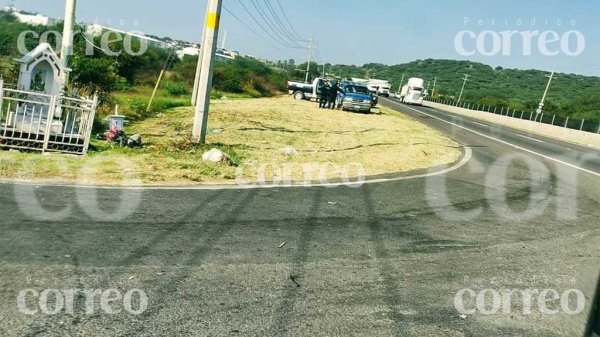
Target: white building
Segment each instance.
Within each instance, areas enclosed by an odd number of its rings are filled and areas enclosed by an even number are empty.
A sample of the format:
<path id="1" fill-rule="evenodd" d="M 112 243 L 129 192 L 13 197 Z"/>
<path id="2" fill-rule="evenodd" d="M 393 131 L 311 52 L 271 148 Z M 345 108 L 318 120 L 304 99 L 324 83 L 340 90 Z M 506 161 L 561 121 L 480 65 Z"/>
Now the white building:
<path id="1" fill-rule="evenodd" d="M 88 25 L 86 29 L 86 33 L 92 36 L 96 37 L 101 36 L 104 30 L 104 26 L 97 24 L 90 24 L 92 25 Z"/>
<path id="2" fill-rule="evenodd" d="M 186 47 L 182 49 L 181 49 L 176 52 L 179 59 L 183 59 L 186 56 L 199 56 L 200 52 L 200 49 L 195 47 Z"/>
<path id="3" fill-rule="evenodd" d="M 186 56 L 199 56 L 200 54 L 200 48 L 196 47 L 188 46 L 189 47 L 182 48 L 176 51 L 177 56 L 181 59 L 182 59 Z M 217 50 L 216 55 L 216 59 L 220 61 L 224 61 L 233 60 L 237 57 L 233 55 L 231 55 L 221 50 Z M 239 57 L 239 52 L 238 55 Z"/>
<path id="4" fill-rule="evenodd" d="M 56 24 L 59 20 L 42 15 L 38 14 L 27 13 L 21 12 L 17 10 L 13 7 L 4 7 L 4 11 L 12 13 L 20 22 L 32 25 L 37 25 L 50 26 Z"/>

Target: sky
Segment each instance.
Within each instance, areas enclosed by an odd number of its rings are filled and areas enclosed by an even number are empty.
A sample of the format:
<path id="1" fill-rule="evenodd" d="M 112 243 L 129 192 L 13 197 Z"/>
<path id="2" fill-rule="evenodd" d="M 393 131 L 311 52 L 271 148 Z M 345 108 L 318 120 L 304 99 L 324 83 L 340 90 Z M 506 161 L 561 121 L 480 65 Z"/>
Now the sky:
<path id="1" fill-rule="evenodd" d="M 595 22 L 600 15 L 600 0 L 509 0 L 497 1 L 463 0 L 459 1 L 429 0 L 410 1 L 398 0 L 278 0 L 235 0 L 224 0 L 221 27 L 221 42 L 226 30 L 226 49 L 273 60 L 294 58 L 298 62 L 305 62 L 308 57 L 308 43 L 296 41 L 277 41 L 270 39 L 241 4 L 246 7 L 269 34 L 274 35 L 255 8 L 254 3 L 263 9 L 263 15 L 269 16 L 265 1 L 271 5 L 285 26 L 285 20 L 279 9 L 279 2 L 296 32 L 304 39 L 316 38 L 318 48 L 313 54 L 319 63 L 349 64 L 381 63 L 392 65 L 428 58 L 439 59 L 468 60 L 506 68 L 535 69 L 600 76 L 600 30 Z M 125 30 L 136 30 L 149 34 L 196 42 L 201 38 L 207 0 L 180 0 L 160 1 L 138 0 L 78 0 L 77 22 L 94 22 Z M 0 0 L 3 5 L 13 4 L 18 8 L 57 17 L 64 17 L 64 0 Z M 503 41 L 501 33 L 505 31 L 515 31 L 515 35 Z M 532 42 L 529 54 L 523 40 Z M 458 48 L 455 42 L 462 31 L 463 36 Z M 532 31 L 538 31 L 543 38 L 534 35 Z M 477 49 L 477 38 L 483 43 Z M 295 48 L 283 44 L 297 44 Z M 531 40 L 523 39 L 529 34 Z"/>

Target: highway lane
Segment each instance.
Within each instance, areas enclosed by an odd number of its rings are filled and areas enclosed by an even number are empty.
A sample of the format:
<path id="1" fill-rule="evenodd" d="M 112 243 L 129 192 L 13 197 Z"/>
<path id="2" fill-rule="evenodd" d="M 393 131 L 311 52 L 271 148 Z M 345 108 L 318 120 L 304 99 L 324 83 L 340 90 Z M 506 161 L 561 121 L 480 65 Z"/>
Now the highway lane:
<path id="1" fill-rule="evenodd" d="M 216 336 L 325 336 L 578 336 L 585 328 L 589 303 L 581 314 L 544 314 L 535 304 L 531 313 L 524 313 L 523 298 L 513 297 L 506 313 L 484 314 L 480 311 L 461 317 L 454 302 L 459 291 L 553 289 L 560 293 L 570 289 L 580 289 L 591 299 L 600 267 L 600 231 L 598 227 L 599 177 L 573 167 L 579 165 L 590 172 L 598 169 L 594 160 L 578 163 L 577 156 L 595 155 L 582 147 L 576 156 L 559 150 L 564 144 L 543 139 L 543 143 L 510 134 L 512 130 L 480 125 L 427 108 L 415 108 L 432 116 L 427 116 L 403 106 L 393 107 L 447 134 L 472 150 L 473 156 L 466 166 L 443 175 L 368 185 L 358 188 L 278 188 L 263 190 L 95 190 L 95 197 L 74 188 L 0 185 L 0 290 L 0 335 L 168 336 L 173 335 Z M 149 298 L 148 309 L 140 315 L 104 315 L 98 305 L 92 315 L 85 313 L 85 298 L 76 298 L 74 314 L 28 316 L 19 312 L 16 302 L 21 289 L 142 289 Z M 125 210 L 121 217 L 103 216 L 121 207 Z M 465 299 L 467 310 L 476 307 L 475 298 Z M 55 219 L 43 221 L 43 211 L 51 211 Z M 36 309 L 36 301 L 29 299 L 28 308 Z M 545 157 L 566 161 L 567 166 Z M 560 308 L 556 300 L 549 308 Z"/>
<path id="2" fill-rule="evenodd" d="M 456 125 L 479 133 L 485 136 L 497 139 L 555 159 L 587 170 L 600 176 L 600 149 L 589 146 L 584 146 L 577 144 L 566 143 L 552 138 L 490 123 L 485 121 L 478 120 L 429 107 L 407 106 L 394 99 L 387 99 L 383 98 L 384 103 L 396 108 L 400 108 L 403 112 L 408 113 L 417 118 L 421 118 L 428 115 Z"/>

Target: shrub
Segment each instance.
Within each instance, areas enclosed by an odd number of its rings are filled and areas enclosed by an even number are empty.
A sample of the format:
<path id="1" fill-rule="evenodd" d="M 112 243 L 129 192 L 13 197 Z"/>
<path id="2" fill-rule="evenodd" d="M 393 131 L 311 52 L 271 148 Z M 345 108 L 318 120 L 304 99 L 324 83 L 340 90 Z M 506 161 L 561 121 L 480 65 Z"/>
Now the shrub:
<path id="1" fill-rule="evenodd" d="M 164 87 L 170 95 L 175 96 L 179 96 L 186 95 L 190 94 L 190 91 L 186 85 L 179 83 L 169 82 L 164 83 Z"/>

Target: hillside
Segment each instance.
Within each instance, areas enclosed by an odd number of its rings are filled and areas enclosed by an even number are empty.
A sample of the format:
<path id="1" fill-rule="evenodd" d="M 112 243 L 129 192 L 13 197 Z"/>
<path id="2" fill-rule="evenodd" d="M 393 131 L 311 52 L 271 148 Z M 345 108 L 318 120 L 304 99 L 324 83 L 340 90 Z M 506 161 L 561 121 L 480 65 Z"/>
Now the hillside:
<path id="1" fill-rule="evenodd" d="M 379 64 L 367 64 L 363 66 L 332 65 L 326 72 L 343 77 L 372 77 L 386 79 L 392 82 L 394 91 L 398 90 L 402 78 L 419 77 L 426 79 L 426 83 L 431 81 L 430 92 L 433 87 L 433 79 L 437 77 L 436 96 L 440 95 L 450 99 L 457 98 L 463 83 L 464 74 L 470 74 L 470 80 L 467 85 L 463 96 L 465 101 L 476 103 L 504 106 L 521 110 L 533 110 L 537 107 L 548 81 L 547 72 L 535 70 L 524 70 L 496 68 L 483 64 L 466 61 L 440 60 L 426 59 L 408 63 L 390 66 Z M 593 77 L 571 74 L 558 73 L 558 79 L 553 82 L 549 92 L 546 104 L 546 111 L 555 113 L 561 116 L 589 120 L 600 120 L 600 77 Z"/>

